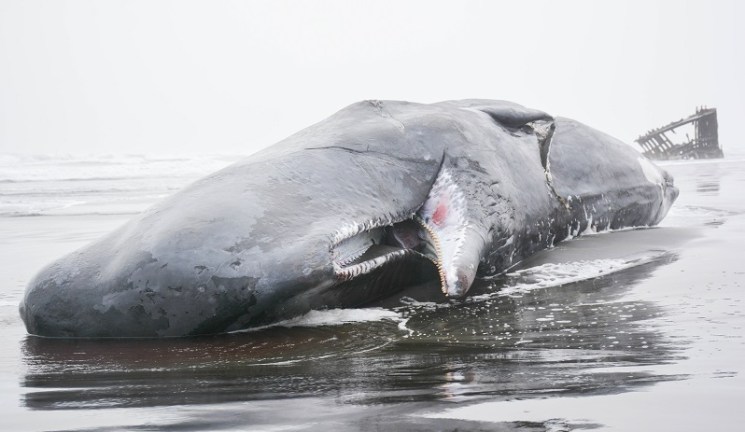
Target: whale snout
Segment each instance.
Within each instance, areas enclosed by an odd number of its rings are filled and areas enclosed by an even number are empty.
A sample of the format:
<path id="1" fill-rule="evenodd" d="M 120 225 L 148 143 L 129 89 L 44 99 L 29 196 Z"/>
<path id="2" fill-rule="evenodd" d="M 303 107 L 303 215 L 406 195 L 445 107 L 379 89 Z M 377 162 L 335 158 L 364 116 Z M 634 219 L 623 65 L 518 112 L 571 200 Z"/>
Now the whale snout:
<path id="1" fill-rule="evenodd" d="M 59 260 L 41 271 L 29 284 L 24 297 L 19 307 L 21 316 L 30 334 L 48 337 L 108 337 L 107 328 L 122 328 L 121 317 L 118 321 L 112 312 L 107 313 L 101 306 L 102 300 L 96 289 L 95 271 L 91 272 L 91 266 L 83 267 L 76 267 L 76 256 L 69 256 Z"/>
<path id="2" fill-rule="evenodd" d="M 275 267 L 285 265 L 274 256 L 261 257 L 237 256 L 224 251 L 184 250 L 177 254 L 154 256 L 148 253 L 122 254 L 108 252 L 94 246 L 63 258 L 41 271 L 30 283 L 19 307 L 21 316 L 30 334 L 48 337 L 155 337 L 212 334 L 241 329 L 269 319 L 267 305 L 277 303 L 277 298 L 292 296 L 294 290 L 306 288 L 298 282 L 297 270 L 286 266 L 281 273 Z M 286 275 L 288 282 L 277 279 L 277 275 Z M 263 289 L 270 284 L 273 290 Z"/>
<path id="3" fill-rule="evenodd" d="M 198 283 L 168 283 L 165 267 L 159 278 L 149 268 L 159 263 L 145 261 L 124 266 L 120 272 L 113 273 L 107 272 L 106 264 L 84 259 L 90 252 L 82 252 L 77 258 L 65 257 L 42 271 L 29 285 L 20 307 L 21 315 L 30 334 L 48 337 L 141 337 L 168 336 L 179 323 L 179 318 L 184 314 L 206 312 L 195 310 L 193 302 L 179 301 L 179 297 L 192 296 L 199 293 Z M 116 258 L 107 256 L 101 261 L 109 261 Z"/>
<path id="4" fill-rule="evenodd" d="M 81 322 L 79 315 L 80 305 L 65 302 L 60 293 L 64 288 L 49 271 L 44 271 L 27 287 L 26 294 L 19 307 L 21 317 L 24 322 L 29 333 L 35 335 L 53 337 L 72 337 L 79 334 L 78 328 L 90 328 L 96 322 Z"/>

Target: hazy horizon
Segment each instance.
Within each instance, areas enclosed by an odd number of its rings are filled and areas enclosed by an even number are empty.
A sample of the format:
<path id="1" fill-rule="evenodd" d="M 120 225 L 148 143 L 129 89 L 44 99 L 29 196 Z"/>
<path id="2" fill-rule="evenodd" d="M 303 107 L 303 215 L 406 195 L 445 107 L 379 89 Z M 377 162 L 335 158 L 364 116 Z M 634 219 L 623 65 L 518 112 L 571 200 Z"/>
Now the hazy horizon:
<path id="1" fill-rule="evenodd" d="M 388 99 L 428 103 L 448 99 L 485 98 L 510 100 L 560 116 L 572 117 L 630 143 L 647 130 L 691 114 L 700 105 L 719 109 L 720 140 L 726 153 L 741 153 L 745 148 L 737 128 L 745 112 L 741 79 L 745 74 L 744 31 L 739 24 L 745 17 L 745 6 L 735 1 L 641 2 L 598 3 L 589 1 L 465 2 L 422 1 L 354 3 L 342 1 L 305 2 L 81 1 L 5 1 L 0 4 L 0 153 L 41 154 L 198 154 L 207 153 L 248 154 L 274 143 L 360 99 Z"/>

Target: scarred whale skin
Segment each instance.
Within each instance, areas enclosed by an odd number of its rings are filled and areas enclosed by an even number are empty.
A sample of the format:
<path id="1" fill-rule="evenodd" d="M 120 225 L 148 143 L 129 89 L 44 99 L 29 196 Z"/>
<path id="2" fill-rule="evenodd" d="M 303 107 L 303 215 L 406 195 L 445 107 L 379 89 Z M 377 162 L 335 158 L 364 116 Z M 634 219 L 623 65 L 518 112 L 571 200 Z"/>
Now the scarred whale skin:
<path id="1" fill-rule="evenodd" d="M 364 101 L 352 105 L 277 144 L 202 179 L 158 203 L 107 236 L 48 265 L 29 284 L 19 310 L 30 334 L 52 337 L 161 337 L 220 333 L 262 325 L 320 308 L 360 306 L 422 281 L 438 281 L 446 297 L 463 298 L 476 277 L 498 274 L 531 254 L 587 230 L 656 225 L 663 217 L 678 194 L 671 177 L 625 144 L 584 124 L 504 101 L 466 100 L 426 104 L 391 101 Z"/>

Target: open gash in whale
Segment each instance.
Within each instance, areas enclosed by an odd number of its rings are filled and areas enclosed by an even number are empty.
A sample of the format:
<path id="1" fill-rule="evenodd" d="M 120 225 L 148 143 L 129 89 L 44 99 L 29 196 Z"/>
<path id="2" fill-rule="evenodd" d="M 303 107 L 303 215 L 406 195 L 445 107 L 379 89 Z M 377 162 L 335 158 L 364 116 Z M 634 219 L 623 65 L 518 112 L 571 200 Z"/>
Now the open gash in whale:
<path id="1" fill-rule="evenodd" d="M 220 333 L 262 325 L 320 308 L 360 306 L 416 284 L 437 280 L 446 297 L 465 297 L 475 278 L 500 273 L 526 257 L 590 227 L 598 230 L 658 224 L 678 195 L 670 175 L 653 165 L 628 145 L 583 124 L 505 101 L 463 100 L 429 104 L 389 101 L 367 101 L 354 104 L 273 146 L 198 181 L 157 204 L 107 236 L 47 266 L 30 282 L 19 310 L 30 334 L 54 337 L 157 337 Z"/>

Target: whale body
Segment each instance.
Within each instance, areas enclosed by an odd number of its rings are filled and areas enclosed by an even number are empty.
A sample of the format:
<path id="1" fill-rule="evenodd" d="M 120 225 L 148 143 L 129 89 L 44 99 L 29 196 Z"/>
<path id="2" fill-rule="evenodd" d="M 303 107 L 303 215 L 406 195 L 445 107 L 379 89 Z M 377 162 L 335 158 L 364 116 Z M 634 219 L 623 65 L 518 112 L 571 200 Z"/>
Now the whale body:
<path id="1" fill-rule="evenodd" d="M 196 182 L 155 205 L 105 237 L 48 265 L 29 284 L 19 310 L 29 333 L 49 337 L 162 337 L 221 333 L 268 324 L 320 308 L 362 306 L 410 286 L 436 280 L 446 297 L 463 298 L 476 278 L 499 274 L 532 254 L 585 231 L 657 225 L 678 195 L 671 176 L 644 158 L 630 146 L 581 123 L 505 101 L 465 100 L 425 104 L 391 101 L 358 102 L 268 148 Z"/>

